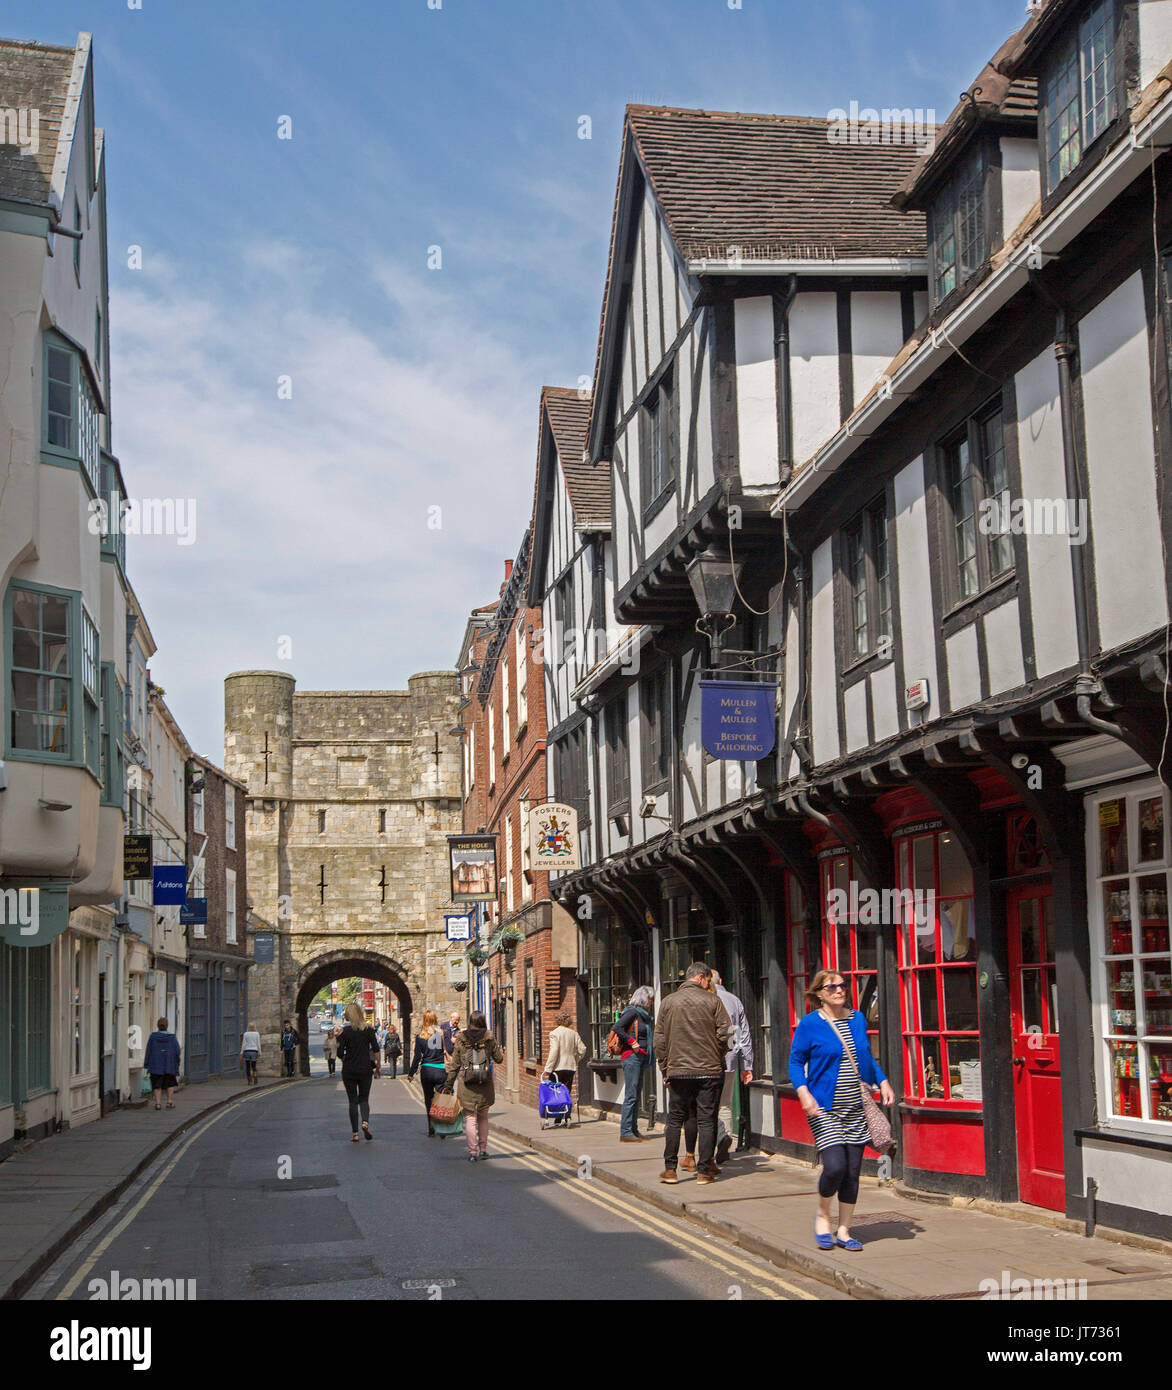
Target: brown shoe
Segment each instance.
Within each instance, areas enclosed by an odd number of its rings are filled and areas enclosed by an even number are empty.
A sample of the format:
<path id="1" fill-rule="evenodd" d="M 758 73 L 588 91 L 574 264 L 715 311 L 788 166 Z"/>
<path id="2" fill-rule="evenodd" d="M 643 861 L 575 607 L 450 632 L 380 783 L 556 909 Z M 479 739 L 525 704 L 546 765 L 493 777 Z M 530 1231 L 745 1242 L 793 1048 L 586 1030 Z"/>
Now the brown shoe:
<path id="1" fill-rule="evenodd" d="M 677 1184 L 679 1179 L 675 1168 L 666 1168 L 660 1177 L 660 1182 L 670 1184 Z"/>
<path id="2" fill-rule="evenodd" d="M 644 1142 L 646 1136 L 636 1135 L 630 1136 L 620 1136 L 620 1142 L 625 1142 L 629 1143 L 638 1142 Z"/>
<path id="3" fill-rule="evenodd" d="M 697 1178 L 696 1180 L 698 1184 L 709 1184 L 717 1180 L 720 1175 L 718 1167 L 713 1163 L 705 1170 L 697 1173 Z"/>
<path id="4" fill-rule="evenodd" d="M 685 1171 L 694 1171 L 696 1168 L 696 1161 L 694 1156 L 686 1153 L 680 1163 L 680 1168 Z"/>

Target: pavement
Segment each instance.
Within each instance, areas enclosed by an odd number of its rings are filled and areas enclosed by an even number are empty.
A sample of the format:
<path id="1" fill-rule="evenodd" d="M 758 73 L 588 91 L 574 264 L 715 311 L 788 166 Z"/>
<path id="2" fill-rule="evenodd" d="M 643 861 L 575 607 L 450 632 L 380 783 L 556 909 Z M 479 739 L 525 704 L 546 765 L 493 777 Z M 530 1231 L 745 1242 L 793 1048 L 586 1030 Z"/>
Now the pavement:
<path id="1" fill-rule="evenodd" d="M 181 1086 L 175 1093 L 175 1109 L 155 1112 L 150 1099 L 124 1106 L 101 1119 L 33 1143 L 23 1145 L 0 1165 L 0 1299 L 17 1298 L 73 1239 L 112 1204 L 141 1171 L 178 1135 L 239 1095 L 285 1084 L 280 1078 L 262 1077 L 256 1087 L 247 1088 L 238 1080 L 213 1080 Z"/>
<path id="2" fill-rule="evenodd" d="M 730 1155 L 716 1183 L 697 1187 L 694 1173 L 680 1173 L 678 1185 L 663 1184 L 663 1130 L 659 1126 L 642 1145 L 620 1144 L 618 1123 L 582 1112 L 582 1121 L 569 1128 L 545 1128 L 534 1110 L 498 1101 L 491 1114 L 491 1129 L 582 1172 L 587 1158 L 591 1177 L 700 1226 L 779 1267 L 804 1275 L 859 1299 L 894 1300 L 980 1299 L 995 1288 L 1000 1295 L 1146 1301 L 1172 1299 L 1172 1246 L 1164 1242 L 1086 1237 L 1074 1222 L 1033 1209 L 1007 1209 L 1007 1214 L 914 1198 L 864 1177 L 851 1233 L 865 1245 L 861 1252 L 819 1251 L 813 1239 L 818 1170 L 808 1163 L 755 1151 Z M 1048 1293 L 1045 1281 L 1077 1281 Z"/>

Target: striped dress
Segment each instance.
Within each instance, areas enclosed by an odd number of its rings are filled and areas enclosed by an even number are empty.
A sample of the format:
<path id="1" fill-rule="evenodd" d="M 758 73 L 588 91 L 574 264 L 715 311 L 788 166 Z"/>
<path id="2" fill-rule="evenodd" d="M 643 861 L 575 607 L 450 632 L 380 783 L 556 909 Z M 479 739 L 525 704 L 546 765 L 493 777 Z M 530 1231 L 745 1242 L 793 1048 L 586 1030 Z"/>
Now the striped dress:
<path id="1" fill-rule="evenodd" d="M 843 1056 L 837 1079 L 832 1110 L 807 1117 L 819 1151 L 834 1145 L 867 1144 L 869 1137 L 862 1101 L 861 1082 L 856 1063 L 854 1040 L 850 1033 L 849 1018 L 830 1020 L 843 1043 Z"/>

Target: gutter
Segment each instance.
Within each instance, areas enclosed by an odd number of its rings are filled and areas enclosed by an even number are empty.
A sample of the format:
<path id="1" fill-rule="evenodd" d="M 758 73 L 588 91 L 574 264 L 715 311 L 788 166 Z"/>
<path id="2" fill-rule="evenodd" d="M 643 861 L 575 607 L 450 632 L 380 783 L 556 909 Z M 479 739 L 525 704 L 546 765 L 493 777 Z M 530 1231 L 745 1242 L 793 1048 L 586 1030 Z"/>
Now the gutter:
<path id="1" fill-rule="evenodd" d="M 653 638 L 653 630 L 646 625 L 633 630 L 628 629 L 626 634 L 582 680 L 570 693 L 572 699 L 579 702 L 591 695 L 622 667 L 632 664 L 632 660 Z"/>
<path id="2" fill-rule="evenodd" d="M 924 385 L 952 353 L 1030 282 L 1030 273 L 1057 257 L 1122 190 L 1149 168 L 1152 159 L 1145 151 L 1172 146 L 1172 101 L 1166 96 L 1157 108 L 1132 128 L 1129 138 L 1123 140 L 1057 210 L 1023 237 L 1021 244 L 943 324 L 937 326 L 898 370 L 883 377 L 870 398 L 812 458 L 788 487 L 783 488 L 770 510 L 774 519 L 802 505 L 856 452 L 860 442 L 874 434 L 894 414 L 902 400 Z"/>
<path id="3" fill-rule="evenodd" d="M 919 256 L 818 259 L 759 259 L 730 255 L 724 257 L 691 259 L 685 262 L 689 275 L 823 276 L 827 274 L 897 277 L 928 276 L 928 259 Z"/>

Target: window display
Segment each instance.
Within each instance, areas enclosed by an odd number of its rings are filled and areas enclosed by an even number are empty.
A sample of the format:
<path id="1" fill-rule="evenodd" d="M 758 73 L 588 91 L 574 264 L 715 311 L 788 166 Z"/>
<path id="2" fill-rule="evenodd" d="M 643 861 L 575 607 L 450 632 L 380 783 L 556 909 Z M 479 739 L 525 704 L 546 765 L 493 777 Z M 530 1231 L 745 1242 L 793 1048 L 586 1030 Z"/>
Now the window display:
<path id="1" fill-rule="evenodd" d="M 1150 788 L 1110 796 L 1092 805 L 1090 823 L 1099 843 L 1092 860 L 1100 869 L 1097 891 L 1092 887 L 1091 900 L 1099 912 L 1099 989 L 1102 1005 L 1098 1014 L 1109 1079 L 1106 1090 L 1112 1116 L 1172 1125 L 1172 957 L 1169 934 L 1167 863 L 1164 792 Z"/>
<path id="2" fill-rule="evenodd" d="M 853 856 L 841 852 L 821 860 L 819 867 L 820 876 L 823 950 L 825 967 L 839 971 L 847 984 L 846 1005 L 862 1012 L 866 1020 L 872 1052 L 878 1057 L 878 1005 L 877 978 L 879 921 L 864 921 L 867 911 L 835 910 L 833 902 L 857 903 L 865 881 L 857 877 Z M 850 892 L 852 881 L 856 884 L 854 893 Z"/>

